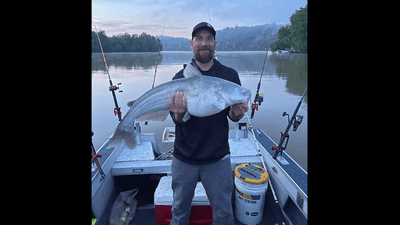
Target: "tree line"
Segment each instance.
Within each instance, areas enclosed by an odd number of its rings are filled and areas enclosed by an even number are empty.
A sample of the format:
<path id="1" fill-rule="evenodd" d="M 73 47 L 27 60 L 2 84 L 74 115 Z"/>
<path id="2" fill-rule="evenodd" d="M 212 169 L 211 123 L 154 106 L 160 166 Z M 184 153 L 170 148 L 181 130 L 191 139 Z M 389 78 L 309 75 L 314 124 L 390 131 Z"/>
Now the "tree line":
<path id="1" fill-rule="evenodd" d="M 131 35 L 127 33 L 123 34 L 114 35 L 111 37 L 107 37 L 104 30 L 100 30 L 100 32 L 98 32 L 104 52 L 157 52 L 159 49 L 160 39 L 150 35 L 143 32 L 141 35 L 135 34 Z M 92 45 L 92 52 L 101 52 L 99 43 L 96 32 L 92 31 L 91 43 Z M 162 43 L 159 50 L 163 50 Z"/>
<path id="2" fill-rule="evenodd" d="M 267 24 L 254 26 L 243 26 L 227 27 L 221 30 L 216 30 L 216 39 L 217 43 L 216 48 L 217 51 L 263 51 L 267 50 L 268 44 L 271 42 L 278 40 L 277 32 L 280 26 L 275 23 L 269 24 L 268 22 Z M 172 37 L 164 36 L 163 41 L 164 50 L 169 51 L 191 51 L 191 49 L 188 38 L 176 38 Z"/>
<path id="3" fill-rule="evenodd" d="M 307 11 L 308 5 L 306 5 L 305 8 L 301 8 L 291 15 L 290 19 L 291 25 L 282 26 L 278 31 L 278 40 L 270 45 L 272 51 L 276 51 L 279 49 L 292 51 L 302 53 L 308 53 L 307 44 L 307 39 L 308 33 L 307 24 L 308 26 L 307 19 Z"/>
<path id="4" fill-rule="evenodd" d="M 272 41 L 277 40 L 277 32 L 279 25 L 275 23 L 270 24 L 268 23 L 266 24 L 247 27 L 248 26 L 236 26 L 233 28 L 228 27 L 223 29 L 224 30 L 217 31 L 216 39 L 218 43 L 216 49 L 223 51 L 262 51 L 267 50 L 268 44 Z"/>
<path id="5" fill-rule="evenodd" d="M 272 51 L 276 51 L 279 49 L 302 53 L 307 53 L 307 38 L 308 34 L 307 25 L 307 12 L 308 4 L 304 8 L 302 7 L 294 12 L 290 18 L 291 25 L 280 26 L 274 23 L 249 27 L 242 27 L 236 26 L 232 28 L 228 27 L 222 30 L 217 30 L 216 39 L 218 43 L 216 47 L 216 51 L 261 51 L 266 50 L 269 43 Z M 141 35 L 135 34 L 131 35 L 127 33 L 107 37 L 104 31 L 100 30 L 99 34 L 104 52 L 157 52 L 160 44 L 160 38 L 152 36 L 143 32 Z M 161 49 L 176 51 L 191 51 L 189 39 L 185 38 L 181 38 L 163 37 L 164 47 L 161 43 Z M 92 31 L 92 52 L 101 52 L 96 32 Z"/>

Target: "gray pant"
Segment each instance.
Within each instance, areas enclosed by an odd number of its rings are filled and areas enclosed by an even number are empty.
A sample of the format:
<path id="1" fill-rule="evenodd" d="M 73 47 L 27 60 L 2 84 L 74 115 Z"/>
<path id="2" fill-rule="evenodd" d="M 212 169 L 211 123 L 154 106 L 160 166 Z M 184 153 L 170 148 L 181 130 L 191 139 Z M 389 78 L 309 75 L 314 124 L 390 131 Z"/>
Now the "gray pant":
<path id="1" fill-rule="evenodd" d="M 230 225 L 234 224 L 234 219 L 231 201 L 234 186 L 230 162 L 230 157 L 228 156 L 219 161 L 205 165 L 200 165 L 188 164 L 173 157 L 171 167 L 173 196 L 172 217 L 170 225 L 188 225 L 191 209 L 191 203 L 193 198 L 196 185 L 200 177 L 213 211 L 213 225 L 221 225 L 223 224 Z"/>

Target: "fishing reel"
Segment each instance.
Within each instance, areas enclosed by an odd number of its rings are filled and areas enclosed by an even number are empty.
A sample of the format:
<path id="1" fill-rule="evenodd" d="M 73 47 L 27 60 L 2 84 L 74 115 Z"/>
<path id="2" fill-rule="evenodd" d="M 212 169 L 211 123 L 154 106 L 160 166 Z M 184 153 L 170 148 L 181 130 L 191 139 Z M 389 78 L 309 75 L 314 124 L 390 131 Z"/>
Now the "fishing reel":
<path id="1" fill-rule="evenodd" d="M 298 127 L 299 127 L 302 122 L 303 118 L 303 116 L 301 115 L 296 115 L 296 116 L 293 122 L 293 131 L 296 132 Z M 283 117 L 287 115 L 288 117 L 288 123 L 290 123 L 289 117 L 289 113 L 288 115 L 285 111 L 282 115 Z"/>
<path id="2" fill-rule="evenodd" d="M 254 115 L 255 110 L 259 111 L 258 110 L 258 106 L 262 104 L 260 103 L 262 103 L 264 99 L 263 98 L 263 94 L 256 94 L 255 101 L 254 103 L 250 103 L 252 104 L 251 109 L 252 109 L 251 118 L 252 119 Z"/>
<path id="3" fill-rule="evenodd" d="M 262 105 L 260 104 L 262 103 L 264 99 L 263 98 L 263 94 L 259 94 L 257 99 L 258 105 Z"/>
<path id="4" fill-rule="evenodd" d="M 118 82 L 117 85 L 109 86 L 109 91 L 113 91 L 114 89 L 114 91 L 119 90 L 119 92 L 123 92 L 122 88 L 120 91 L 119 86 L 119 85 L 123 85 L 122 84 L 121 82 Z"/>

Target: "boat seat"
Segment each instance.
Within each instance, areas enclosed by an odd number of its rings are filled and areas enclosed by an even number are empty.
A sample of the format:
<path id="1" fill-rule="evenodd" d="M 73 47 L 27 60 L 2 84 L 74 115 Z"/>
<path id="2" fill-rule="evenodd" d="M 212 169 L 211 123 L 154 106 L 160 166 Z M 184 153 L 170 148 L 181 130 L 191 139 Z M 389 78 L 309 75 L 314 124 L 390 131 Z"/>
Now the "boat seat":
<path id="1" fill-rule="evenodd" d="M 242 138 L 238 141 L 233 140 L 235 139 L 228 139 L 228 142 L 230 146 L 231 157 L 250 156 L 257 156 L 258 152 L 253 146 L 247 138 Z"/>
<path id="2" fill-rule="evenodd" d="M 141 145 L 137 145 L 133 148 L 135 149 L 130 149 L 127 147 L 124 148 L 119 156 L 115 162 L 118 163 L 118 162 L 137 161 L 150 160 L 154 160 L 155 158 L 153 151 L 153 148 L 151 142 L 142 142 L 142 144 Z"/>
<path id="3" fill-rule="evenodd" d="M 140 145 L 136 145 L 133 150 L 126 147 L 124 148 L 116 160 L 112 168 L 112 173 L 114 177 L 116 174 L 121 175 L 130 175 L 134 174 L 132 170 L 136 165 L 142 164 L 148 162 L 154 161 L 155 157 L 152 144 L 151 142 L 142 142 L 142 144 Z"/>
<path id="4" fill-rule="evenodd" d="M 230 154 L 231 168 L 233 172 L 235 168 L 235 166 L 244 163 L 251 163 L 262 166 L 261 165 L 261 160 L 259 155 L 258 157 L 258 152 L 247 138 L 240 138 L 239 142 L 234 140 L 235 139 L 229 138 L 228 142 L 230 146 Z"/>

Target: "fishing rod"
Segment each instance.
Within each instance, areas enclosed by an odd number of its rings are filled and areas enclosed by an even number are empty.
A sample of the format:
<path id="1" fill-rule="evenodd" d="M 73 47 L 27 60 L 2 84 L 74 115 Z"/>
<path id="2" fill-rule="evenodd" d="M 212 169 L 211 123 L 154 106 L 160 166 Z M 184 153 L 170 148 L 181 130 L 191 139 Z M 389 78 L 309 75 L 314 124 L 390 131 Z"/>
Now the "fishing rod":
<path id="1" fill-rule="evenodd" d="M 251 110 L 252 108 L 251 116 L 251 120 L 254 116 L 255 110 L 259 111 L 258 110 L 258 106 L 259 104 L 260 106 L 264 99 L 262 94 L 259 94 L 260 87 L 262 78 L 265 65 L 267 58 L 270 45 L 270 42 L 273 35 L 274 31 L 273 31 L 270 37 L 269 42 L 266 53 L 262 69 L 259 81 L 257 88 L 256 94 L 255 96 L 254 103 L 252 103 L 252 104 Z"/>
<path id="2" fill-rule="evenodd" d="M 98 34 L 96 26 L 95 27 L 96 33 L 97 35 L 101 50 L 103 58 L 107 72 L 109 80 L 109 85 L 110 83 L 109 89 L 112 93 L 113 98 L 115 106 L 114 111 L 114 115 L 117 115 L 118 113 L 118 118 L 120 122 L 121 120 L 121 116 L 122 112 L 120 110 L 121 107 L 118 106 L 118 103 L 116 98 L 115 91 L 119 89 L 120 88 L 116 85 L 113 85 L 109 72 L 107 64 L 104 53 L 100 39 L 99 34 Z M 118 83 L 118 85 L 121 85 L 123 83 Z M 119 90 L 119 92 L 122 92 L 122 90 Z"/>
<path id="3" fill-rule="evenodd" d="M 160 50 L 162 43 L 163 35 L 165 26 L 165 22 L 164 25 L 161 38 L 159 46 L 158 54 L 155 68 L 155 72 L 152 85 L 152 88 L 154 88 L 155 81 L 156 77 L 157 69 L 160 56 Z"/>
<path id="4" fill-rule="evenodd" d="M 160 56 L 160 51 L 162 43 L 163 36 L 165 25 L 165 21 L 164 24 L 161 38 L 160 42 L 159 47 L 157 58 L 155 69 L 155 73 L 153 79 L 152 87 L 150 88 L 154 88 L 156 76 L 158 65 L 159 60 Z M 148 123 L 148 121 L 145 121 L 145 125 L 149 124 Z"/>
<path id="5" fill-rule="evenodd" d="M 100 181 L 102 181 L 106 175 L 103 171 L 100 164 L 99 163 L 97 157 L 101 158 L 102 157 L 101 155 L 96 153 L 93 143 L 92 141 L 91 145 L 91 149 L 92 161 L 94 161 L 97 168 L 100 174 L 101 174 Z M 92 135 L 93 137 L 94 133 L 92 130 Z"/>
<path id="6" fill-rule="evenodd" d="M 215 48 L 214 55 L 214 59 L 218 60 L 217 56 L 217 52 Z M 207 8 L 209 20 L 210 25 L 211 24 L 211 20 L 209 12 L 209 9 Z"/>
<path id="7" fill-rule="evenodd" d="M 295 133 L 302 122 L 303 118 L 303 116 L 301 115 L 297 115 L 297 113 L 303 100 L 308 89 L 308 87 L 306 87 L 306 88 L 303 95 L 300 100 L 292 116 L 291 120 L 289 120 L 289 113 L 288 115 L 285 111 L 282 115 L 284 118 L 284 116 L 288 116 L 288 125 L 284 133 L 283 134 L 281 130 L 281 136 L 278 147 L 275 146 L 275 145 L 271 147 L 271 150 L 276 150 L 276 151 L 273 157 L 275 160 L 278 155 L 278 153 L 281 153 L 281 157 L 283 152 L 286 149 L 289 138 L 289 130 L 293 123 L 293 130 Z M 285 141 L 286 138 L 286 142 L 284 147 L 283 145 L 284 140 Z"/>

